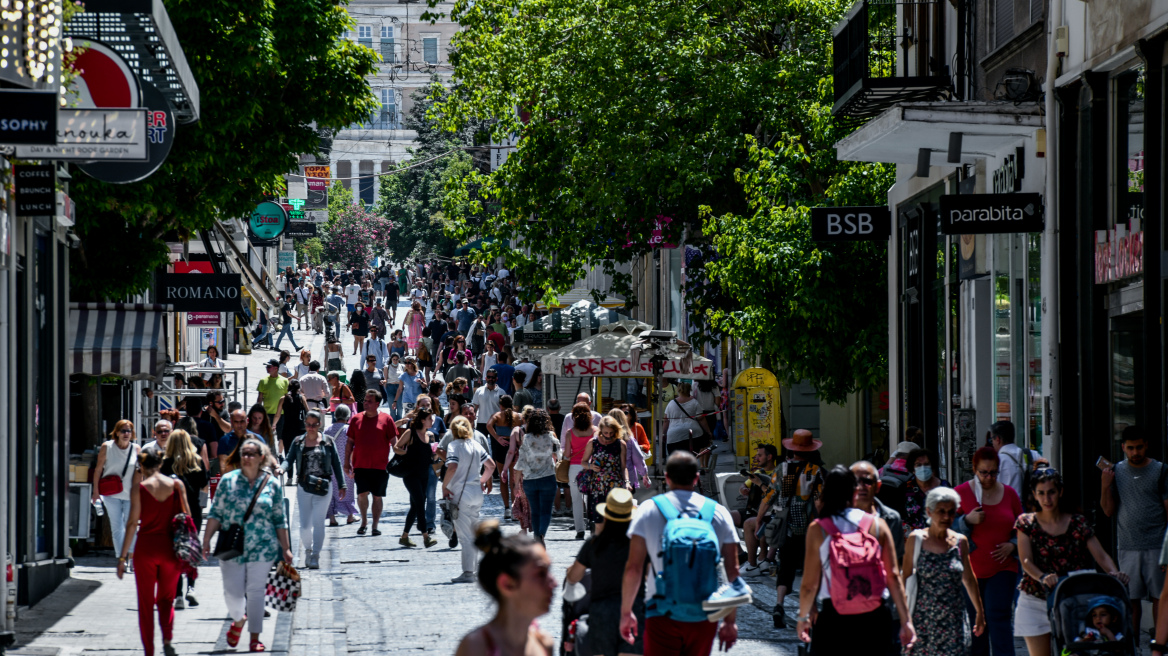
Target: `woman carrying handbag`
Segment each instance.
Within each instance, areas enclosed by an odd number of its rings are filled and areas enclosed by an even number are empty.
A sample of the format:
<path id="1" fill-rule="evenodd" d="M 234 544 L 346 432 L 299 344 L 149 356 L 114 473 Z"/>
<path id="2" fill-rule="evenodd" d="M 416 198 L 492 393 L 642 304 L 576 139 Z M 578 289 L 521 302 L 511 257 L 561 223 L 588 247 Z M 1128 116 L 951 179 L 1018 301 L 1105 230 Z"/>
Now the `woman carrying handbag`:
<path id="1" fill-rule="evenodd" d="M 337 482 L 339 499 L 344 499 L 347 491 L 346 483 L 337 449 L 334 443 L 320 432 L 323 422 L 322 414 L 314 410 L 308 412 L 305 422 L 306 433 L 295 438 L 292 442 L 282 466 L 285 471 L 291 471 L 290 467 L 295 466 L 297 485 L 297 504 L 300 514 L 300 537 L 305 549 L 305 566 L 310 569 L 319 569 L 319 559 L 325 536 L 325 522 L 331 499 L 331 482 Z"/>
<path id="2" fill-rule="evenodd" d="M 474 534 L 485 492 L 489 485 L 496 465 L 484 447 L 473 439 L 473 428 L 466 417 L 455 417 L 450 428 L 453 439 L 448 448 L 446 460 L 446 472 L 443 482 L 443 497 L 453 518 L 454 528 L 461 548 L 462 574 L 451 580 L 456 583 L 474 583 L 477 569 L 477 555 L 474 543 Z M 484 470 L 480 477 L 474 476 L 481 466 Z"/>
<path id="3" fill-rule="evenodd" d="M 409 539 L 409 532 L 416 519 L 426 549 L 438 544 L 430 535 L 431 528 L 426 523 L 425 507 L 427 482 L 430 475 L 433 452 L 430 445 L 430 435 L 429 430 L 433 423 L 433 415 L 426 408 L 417 408 L 409 424 L 409 428 L 397 441 L 393 447 L 394 457 L 389 466 L 391 475 L 401 476 L 409 494 L 410 505 L 403 532 L 399 542 L 402 546 L 413 547 L 418 546 Z"/>
<path id="4" fill-rule="evenodd" d="M 110 439 L 103 443 L 98 452 L 94 471 L 97 472 L 98 484 L 94 487 L 91 497 L 91 502 L 96 503 L 100 498 L 109 516 L 114 553 L 119 554 L 124 552 L 133 553 L 133 541 L 129 542 L 130 548 L 125 550 L 126 520 L 130 512 L 132 481 L 137 468 L 138 448 L 133 442 L 135 438 L 133 422 L 123 419 L 117 422 L 110 434 Z"/>

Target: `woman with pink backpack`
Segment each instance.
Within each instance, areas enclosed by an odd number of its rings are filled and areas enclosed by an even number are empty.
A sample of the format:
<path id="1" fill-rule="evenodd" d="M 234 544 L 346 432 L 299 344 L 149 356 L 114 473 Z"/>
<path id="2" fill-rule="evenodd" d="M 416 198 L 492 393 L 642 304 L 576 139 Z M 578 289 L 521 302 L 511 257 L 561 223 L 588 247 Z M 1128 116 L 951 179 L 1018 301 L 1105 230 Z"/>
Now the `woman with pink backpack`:
<path id="1" fill-rule="evenodd" d="M 820 518 L 807 527 L 806 548 L 796 633 L 800 640 L 809 643 L 811 656 L 853 653 L 861 643 L 869 653 L 887 653 L 893 646 L 875 644 L 885 636 L 890 636 L 888 629 L 893 620 L 884 598 L 890 595 L 901 619 L 899 635 L 902 647 L 909 648 L 916 638 L 899 573 L 892 533 L 884 520 L 851 506 L 857 481 L 856 475 L 844 466 L 836 465 L 826 476 L 821 497 Z"/>

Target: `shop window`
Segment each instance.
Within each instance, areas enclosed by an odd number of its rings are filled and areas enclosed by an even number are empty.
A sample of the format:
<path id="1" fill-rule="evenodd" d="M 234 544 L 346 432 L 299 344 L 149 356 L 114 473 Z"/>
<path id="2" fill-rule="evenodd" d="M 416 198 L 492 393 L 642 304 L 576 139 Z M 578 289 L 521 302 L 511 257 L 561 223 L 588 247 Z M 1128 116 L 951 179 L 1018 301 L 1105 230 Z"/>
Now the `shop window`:
<path id="1" fill-rule="evenodd" d="M 1011 421 L 1031 448 L 1041 449 L 1042 419 L 1041 320 L 1041 233 L 1027 234 L 998 234 L 986 239 L 993 242 L 992 278 L 994 287 L 993 312 L 993 394 L 994 408 L 993 421 Z"/>

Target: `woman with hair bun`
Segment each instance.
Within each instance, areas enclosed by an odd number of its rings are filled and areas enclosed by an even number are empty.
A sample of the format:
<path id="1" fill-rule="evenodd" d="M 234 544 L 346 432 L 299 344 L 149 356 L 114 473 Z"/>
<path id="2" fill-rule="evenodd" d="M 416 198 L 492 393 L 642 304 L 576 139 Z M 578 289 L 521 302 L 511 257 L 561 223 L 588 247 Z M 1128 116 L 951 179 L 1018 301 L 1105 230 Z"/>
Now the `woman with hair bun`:
<path id="1" fill-rule="evenodd" d="M 462 639 L 455 656 L 551 655 L 553 640 L 537 628 L 535 620 L 549 611 L 557 582 L 551 571 L 551 562 L 544 547 L 529 536 L 515 535 L 504 537 L 495 519 L 478 524 L 474 544 L 484 555 L 479 565 L 478 578 L 480 585 L 498 604 L 496 615 L 489 623 L 472 631 Z"/>

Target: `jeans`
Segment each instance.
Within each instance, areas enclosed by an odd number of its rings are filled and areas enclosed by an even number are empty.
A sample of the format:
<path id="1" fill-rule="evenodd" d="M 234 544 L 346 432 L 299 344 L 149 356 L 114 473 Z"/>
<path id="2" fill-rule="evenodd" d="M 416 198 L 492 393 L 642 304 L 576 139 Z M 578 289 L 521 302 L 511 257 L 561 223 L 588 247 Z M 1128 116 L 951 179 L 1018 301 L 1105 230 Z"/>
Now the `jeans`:
<path id="1" fill-rule="evenodd" d="M 262 633 L 264 616 L 265 594 L 268 573 L 274 564 L 270 562 L 238 562 L 232 561 L 220 561 L 225 600 L 229 616 L 235 623 L 247 617 L 248 631 L 252 633 Z"/>
<path id="2" fill-rule="evenodd" d="M 425 514 L 427 526 L 431 528 L 437 526 L 436 521 L 437 506 L 436 497 L 436 493 L 439 482 L 438 477 L 431 466 L 426 488 L 425 509 Z"/>
<path id="3" fill-rule="evenodd" d="M 1017 573 L 1007 570 L 986 578 L 977 579 L 986 617 L 987 631 L 981 636 L 973 636 L 971 653 L 976 656 L 1014 656 L 1013 617 L 1014 595 L 1017 578 Z M 972 604 L 966 598 L 966 608 L 972 623 L 975 613 Z"/>
<path id="4" fill-rule="evenodd" d="M 266 323 L 261 325 L 260 332 L 253 340 L 253 347 L 257 347 L 262 343 L 271 346 L 271 336 Z"/>
<path id="5" fill-rule="evenodd" d="M 274 345 L 274 349 L 278 349 L 283 338 L 287 336 L 292 344 L 293 350 L 298 351 L 301 349 L 295 343 L 292 333 L 292 325 L 289 323 L 284 323 L 282 327 L 281 331 Z"/>
<path id="6" fill-rule="evenodd" d="M 408 534 L 416 520 L 420 532 L 429 534 L 429 527 L 426 523 L 425 502 L 425 496 L 428 483 L 425 472 L 409 475 L 402 479 L 409 494 L 410 506 L 406 519 L 403 534 Z"/>
<path id="7" fill-rule="evenodd" d="M 113 548 L 117 557 L 121 556 L 126 533 L 126 529 L 131 503 L 130 499 L 119 499 L 107 496 L 102 496 L 103 503 L 109 518 L 112 536 Z M 128 553 L 134 552 L 132 543 Z"/>
<path id="8" fill-rule="evenodd" d="M 545 536 L 550 525 L 553 503 L 557 489 L 555 475 L 531 479 L 524 478 L 522 485 L 524 493 L 528 497 L 531 517 L 532 530 L 537 537 Z"/>
<path id="9" fill-rule="evenodd" d="M 317 496 L 297 487 L 297 501 L 300 518 L 300 540 L 303 548 L 315 554 L 319 554 L 325 540 L 325 522 L 332 495 Z"/>
<path id="10" fill-rule="evenodd" d="M 464 492 L 458 503 L 458 517 L 454 522 L 454 527 L 461 550 L 461 562 L 463 572 L 475 573 L 477 569 L 477 549 L 474 545 L 475 535 L 475 526 L 479 521 L 480 512 L 484 498 L 482 493 L 475 487 Z"/>
<path id="11" fill-rule="evenodd" d="M 578 533 L 585 531 L 584 506 L 584 498 L 576 482 L 576 477 L 583 469 L 582 465 L 574 464 L 569 466 L 569 487 L 571 496 L 573 520 L 575 531 Z"/>
<path id="12" fill-rule="evenodd" d="M 389 383 L 385 385 L 385 406 L 392 406 L 398 390 L 400 383 Z M 390 413 L 394 420 L 396 421 L 401 419 L 401 404 L 399 403 L 397 407 L 392 409 Z"/>

